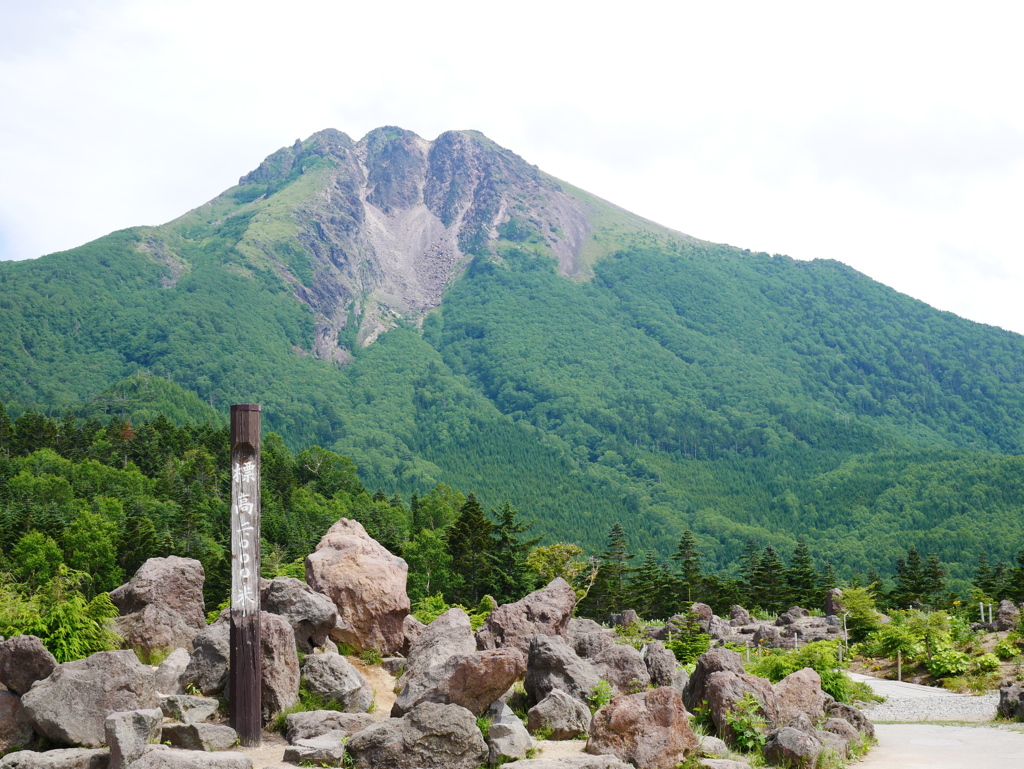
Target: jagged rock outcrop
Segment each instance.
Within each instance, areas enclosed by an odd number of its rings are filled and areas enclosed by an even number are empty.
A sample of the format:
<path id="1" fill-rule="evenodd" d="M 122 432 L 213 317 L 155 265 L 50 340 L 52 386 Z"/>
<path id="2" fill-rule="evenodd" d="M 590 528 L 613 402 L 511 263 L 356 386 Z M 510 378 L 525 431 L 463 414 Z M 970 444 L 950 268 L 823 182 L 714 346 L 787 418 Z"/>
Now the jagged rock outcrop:
<path id="1" fill-rule="evenodd" d="M 203 589 L 205 574 L 201 563 L 194 559 L 170 556 L 148 559 L 128 582 L 110 592 L 110 598 L 122 615 L 116 621 L 117 628 L 127 647 L 138 649 L 146 655 L 190 646 L 193 639 L 206 627 Z"/>
<path id="2" fill-rule="evenodd" d="M 337 609 L 331 599 L 317 592 L 300 580 L 289 577 L 277 577 L 272 580 L 261 582 L 261 610 L 281 616 L 288 621 L 294 632 L 297 650 L 307 654 L 324 645 L 328 639 L 331 629 L 336 625 Z"/>
<path id="3" fill-rule="evenodd" d="M 98 747 L 105 743 L 104 721 L 113 712 L 158 708 L 159 703 L 154 684 L 154 671 L 139 662 L 134 652 L 124 650 L 97 653 L 80 660 L 59 664 L 48 678 L 38 682 L 22 698 L 25 715 L 36 731 L 59 745 Z"/>
<path id="4" fill-rule="evenodd" d="M 531 702 L 535 704 L 548 696 L 552 690 L 559 689 L 587 705 L 600 679 L 594 666 L 580 658 L 576 654 L 563 639 L 557 636 L 545 636 L 537 635 L 531 642 L 524 685 Z"/>
<path id="5" fill-rule="evenodd" d="M 386 655 L 401 649 L 405 642 L 404 622 L 409 613 L 410 605 L 406 589 L 408 566 L 404 560 L 392 554 L 368 535 L 360 522 L 342 518 L 330 528 L 318 544 L 315 551 L 306 558 L 306 575 L 309 586 L 332 600 L 338 611 L 338 620 L 330 635 L 335 642 L 344 643 L 358 650 L 374 649 Z"/>
<path id="6" fill-rule="evenodd" d="M 689 719 L 678 691 L 668 686 L 635 694 L 618 696 L 595 713 L 586 750 L 592 754 L 610 754 L 641 769 L 672 769 L 698 748 L 697 739 L 689 724 Z"/>
<path id="7" fill-rule="evenodd" d="M 576 593 L 562 578 L 557 578 L 541 590 L 535 591 L 515 603 L 503 605 L 492 611 L 476 635 L 479 649 L 492 649 L 506 647 L 514 647 L 527 655 L 532 637 L 539 635 L 566 637 L 568 625 L 576 602 Z"/>

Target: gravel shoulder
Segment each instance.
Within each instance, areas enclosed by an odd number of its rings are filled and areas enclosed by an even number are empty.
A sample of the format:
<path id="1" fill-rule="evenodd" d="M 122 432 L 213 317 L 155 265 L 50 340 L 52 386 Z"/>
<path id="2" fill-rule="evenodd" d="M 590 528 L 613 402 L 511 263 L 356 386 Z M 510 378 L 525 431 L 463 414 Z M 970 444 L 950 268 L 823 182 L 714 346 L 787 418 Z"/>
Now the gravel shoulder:
<path id="1" fill-rule="evenodd" d="M 995 716 L 998 703 L 998 694 L 974 695 L 959 694 L 934 687 L 886 680 L 858 674 L 850 674 L 853 679 L 868 684 L 875 693 L 885 697 L 885 702 L 869 705 L 863 708 L 866 715 L 875 723 L 964 722 L 980 723 L 991 721 Z"/>

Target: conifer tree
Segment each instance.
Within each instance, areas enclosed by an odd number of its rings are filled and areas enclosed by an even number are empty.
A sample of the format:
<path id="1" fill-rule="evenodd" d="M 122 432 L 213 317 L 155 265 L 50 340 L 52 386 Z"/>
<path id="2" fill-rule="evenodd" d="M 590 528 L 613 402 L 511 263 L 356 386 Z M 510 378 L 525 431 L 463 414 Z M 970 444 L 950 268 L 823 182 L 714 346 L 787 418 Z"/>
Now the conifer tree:
<path id="1" fill-rule="evenodd" d="M 787 600 L 793 604 L 804 608 L 811 609 L 821 604 L 818 581 L 819 575 L 814 567 L 810 551 L 804 539 L 800 537 L 785 574 L 788 596 Z"/>
<path id="2" fill-rule="evenodd" d="M 448 531 L 448 548 L 452 559 L 451 568 L 459 583 L 454 590 L 454 600 L 474 607 L 492 588 L 492 556 L 494 544 L 492 523 L 485 514 L 474 494 L 470 494 L 461 508 L 458 516 Z"/>
<path id="3" fill-rule="evenodd" d="M 785 567 L 772 546 L 767 544 L 758 560 L 754 574 L 754 604 L 769 612 L 777 612 L 783 610 L 786 596 Z"/>
<path id="4" fill-rule="evenodd" d="M 7 455 L 11 455 L 12 428 L 12 424 L 4 404 L 0 401 L 0 454 Z"/>
<path id="5" fill-rule="evenodd" d="M 641 565 L 631 573 L 627 594 L 627 603 L 643 618 L 648 619 L 667 618 L 666 604 L 671 598 L 670 581 L 671 577 L 659 561 L 653 551 L 647 550 Z"/>
<path id="6" fill-rule="evenodd" d="M 892 602 L 901 608 L 920 607 L 929 593 L 928 588 L 929 584 L 924 565 L 916 548 L 912 546 L 907 549 L 906 557 L 897 560 L 895 571 L 895 585 L 890 595 Z"/>
<path id="7" fill-rule="evenodd" d="M 680 605 L 688 606 L 699 599 L 704 580 L 704 576 L 700 562 L 700 555 L 694 534 L 688 528 L 683 534 L 677 547 L 677 552 L 671 556 L 677 563 L 677 586 Z"/>
<path id="8" fill-rule="evenodd" d="M 540 537 L 525 539 L 520 537 L 532 527 L 532 522 L 526 523 L 519 519 L 519 511 L 506 501 L 499 510 L 493 510 L 495 543 L 492 557 L 493 569 L 493 596 L 499 604 L 515 602 L 531 591 L 534 584 L 534 572 L 525 564 L 529 553 L 540 541 Z"/>

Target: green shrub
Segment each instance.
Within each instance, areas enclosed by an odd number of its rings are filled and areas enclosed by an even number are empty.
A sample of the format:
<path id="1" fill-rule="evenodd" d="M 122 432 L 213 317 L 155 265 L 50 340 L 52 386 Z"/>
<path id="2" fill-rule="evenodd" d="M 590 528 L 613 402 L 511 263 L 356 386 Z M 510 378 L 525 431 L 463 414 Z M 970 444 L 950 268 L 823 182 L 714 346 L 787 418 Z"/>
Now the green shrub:
<path id="1" fill-rule="evenodd" d="M 820 677 L 823 690 L 839 701 L 848 703 L 862 696 L 852 679 L 837 668 L 841 667 L 838 658 L 838 641 L 816 641 L 792 651 L 774 650 L 749 666 L 750 672 L 776 683 L 795 671 L 811 667 Z"/>
<path id="2" fill-rule="evenodd" d="M 925 663 L 932 676 L 940 678 L 967 673 L 971 668 L 971 658 L 965 653 L 952 649 L 947 648 L 937 652 Z"/>
<path id="3" fill-rule="evenodd" d="M 767 739 L 766 729 L 767 721 L 761 713 L 761 704 L 752 693 L 748 692 L 727 711 L 725 717 L 734 734 L 734 742 L 739 749 L 745 752 L 761 751 Z"/>

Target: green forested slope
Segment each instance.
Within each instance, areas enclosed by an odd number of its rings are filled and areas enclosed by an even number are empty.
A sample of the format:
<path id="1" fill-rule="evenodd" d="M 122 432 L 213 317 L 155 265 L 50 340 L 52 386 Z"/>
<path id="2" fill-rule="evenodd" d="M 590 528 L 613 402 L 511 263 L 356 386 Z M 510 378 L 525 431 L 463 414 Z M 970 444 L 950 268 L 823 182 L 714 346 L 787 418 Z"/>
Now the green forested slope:
<path id="1" fill-rule="evenodd" d="M 732 568 L 749 538 L 791 553 L 799 534 L 843 576 L 875 568 L 885 573 L 909 545 L 939 554 L 961 581 L 982 552 L 1005 562 L 1020 547 L 1024 440 L 1024 337 L 941 313 L 832 261 L 799 262 L 658 233 L 587 265 L 593 277 L 577 282 L 560 275 L 544 236 L 525 219 L 503 227 L 492 251 L 480 252 L 421 326 L 401 320 L 364 350 L 355 345 L 355 327 L 340 331 L 339 340 L 356 355 L 347 366 L 314 357 L 318 321 L 303 291 L 322 276 L 294 235 L 290 210 L 317 191 L 318 178 L 334 161 L 313 155 L 272 185 L 250 182 L 167 226 L 121 231 L 76 249 L 25 263 L 0 263 L 0 398 L 16 417 L 26 409 L 145 422 L 164 412 L 180 424 L 204 422 L 236 402 L 261 402 L 268 431 L 279 432 L 292 452 L 316 443 L 352 457 L 367 488 L 410 496 L 443 483 L 477 492 L 486 507 L 510 500 L 548 536 L 598 549 L 615 521 L 626 524 L 634 548 L 669 553 L 689 526 L 714 566 Z M 595 226 L 590 238 L 625 238 Z M 289 501 L 267 520 L 287 520 Z"/>

